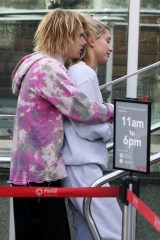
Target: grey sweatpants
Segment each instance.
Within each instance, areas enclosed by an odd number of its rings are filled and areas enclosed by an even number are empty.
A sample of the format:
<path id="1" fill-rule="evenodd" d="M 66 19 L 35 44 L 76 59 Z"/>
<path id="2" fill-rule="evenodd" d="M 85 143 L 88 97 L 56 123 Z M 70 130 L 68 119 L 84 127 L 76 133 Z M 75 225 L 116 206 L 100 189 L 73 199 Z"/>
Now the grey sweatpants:
<path id="1" fill-rule="evenodd" d="M 122 240 L 122 215 L 121 210 L 117 201 L 115 198 L 93 198 L 91 202 L 91 213 L 102 240 Z M 87 164 L 89 165 L 75 166 L 66 166 L 68 177 L 63 180 L 63 187 L 87 187 L 91 185 L 95 181 L 99 178 L 103 176 L 102 170 L 98 165 L 94 164 Z M 69 205 L 73 214 L 73 222 L 76 229 L 76 240 L 91 240 L 93 239 L 90 232 L 84 217 L 83 214 L 83 198 L 70 198 Z M 106 184 L 102 186 L 109 186 L 109 184 Z"/>

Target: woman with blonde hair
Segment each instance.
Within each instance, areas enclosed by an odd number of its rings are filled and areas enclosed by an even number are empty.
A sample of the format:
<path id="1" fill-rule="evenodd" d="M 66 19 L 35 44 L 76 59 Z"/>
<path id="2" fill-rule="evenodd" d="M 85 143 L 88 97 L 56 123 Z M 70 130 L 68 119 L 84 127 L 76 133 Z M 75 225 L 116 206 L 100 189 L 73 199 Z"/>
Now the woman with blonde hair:
<path id="1" fill-rule="evenodd" d="M 112 118 L 106 123 L 101 123 L 89 126 L 83 123 L 78 123 L 73 120 L 65 118 L 65 141 L 62 153 L 65 163 L 68 177 L 63 180 L 63 187 L 87 187 L 89 186 L 98 179 L 103 176 L 103 172 L 107 170 L 108 161 L 109 159 L 105 143 L 113 138 L 113 131 Z M 86 50 L 80 61 L 72 65 L 69 69 L 69 75 L 73 83 L 77 85 L 78 89 L 84 93 L 91 101 L 95 101 L 101 103 L 103 102 L 102 96 L 99 87 L 99 83 L 95 71 L 99 63 L 102 64 L 107 62 L 109 57 L 113 50 L 110 44 L 111 37 L 108 26 L 92 18 L 92 23 L 95 31 L 90 35 L 88 33 Z M 100 240 L 121 240 L 122 219 L 121 210 L 116 199 L 114 198 L 93 198 L 91 202 L 91 213 L 100 236 Z M 83 198 L 70 198 L 69 205 L 73 214 L 73 222 L 76 229 L 76 240 L 81 240 L 85 239 L 89 240 L 93 239 L 84 216 L 83 215 Z M 108 108 L 111 104 L 107 104 Z M 109 186 L 107 183 L 105 186 Z"/>
<path id="2" fill-rule="evenodd" d="M 35 44 L 34 53 L 28 55 L 22 58 L 15 68 L 12 75 L 12 89 L 13 93 L 18 95 L 18 99 L 15 119 L 11 159 L 10 176 L 9 181 L 13 186 L 24 186 L 28 187 L 32 186 L 41 187 L 61 187 L 61 180 L 67 176 L 65 166 L 61 152 L 63 141 L 63 120 L 65 115 L 76 121 L 91 124 L 101 122 L 106 122 L 113 114 L 113 107 L 109 108 L 101 103 L 92 102 L 71 83 L 67 70 L 63 64 L 70 59 L 76 59 L 80 57 L 86 45 L 85 32 L 92 32 L 92 25 L 86 15 L 73 11 L 68 10 L 56 9 L 45 16 L 39 25 L 35 35 L 34 44 Z M 52 240 L 64 240 L 70 239 L 70 235 L 64 199 L 60 198 L 14 198 L 13 201 L 15 225 L 15 236 L 16 240 Z"/>

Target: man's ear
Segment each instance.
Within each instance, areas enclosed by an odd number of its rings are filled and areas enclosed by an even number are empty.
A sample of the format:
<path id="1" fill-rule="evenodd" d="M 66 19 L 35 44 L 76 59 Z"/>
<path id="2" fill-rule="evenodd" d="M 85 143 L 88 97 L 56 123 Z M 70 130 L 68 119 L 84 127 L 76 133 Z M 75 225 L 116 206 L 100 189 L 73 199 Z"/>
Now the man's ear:
<path id="1" fill-rule="evenodd" d="M 94 40 L 90 37 L 89 36 L 87 40 L 89 45 L 93 47 L 94 45 Z"/>

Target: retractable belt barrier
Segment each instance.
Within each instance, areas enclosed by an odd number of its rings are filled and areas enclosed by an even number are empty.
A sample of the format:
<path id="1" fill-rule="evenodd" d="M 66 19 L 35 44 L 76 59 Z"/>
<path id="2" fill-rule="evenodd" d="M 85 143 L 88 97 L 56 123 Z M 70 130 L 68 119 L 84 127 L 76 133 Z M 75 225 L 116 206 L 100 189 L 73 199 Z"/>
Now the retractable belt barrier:
<path id="1" fill-rule="evenodd" d="M 28 197 L 33 198 L 38 198 L 42 197 L 45 198 L 52 197 L 59 198 L 78 197 L 114 197 L 119 198 L 119 187 L 93 187 L 73 188 L 65 188 L 45 187 L 27 187 L 17 186 L 11 187 L 7 186 L 4 186 L 0 187 L 0 197 L 17 197 L 24 198 Z"/>
<path id="2" fill-rule="evenodd" d="M 127 192 L 127 199 L 130 203 L 131 205 L 135 207 L 140 214 L 159 232 L 160 232 L 160 217 L 151 210 L 147 205 L 132 192 L 128 189 Z"/>
<path id="3" fill-rule="evenodd" d="M 35 198 L 52 198 L 50 197 L 58 198 L 79 197 L 114 197 L 119 198 L 119 188 L 118 186 L 108 187 L 94 187 L 72 188 L 65 188 L 43 187 L 31 187 L 13 186 L 15 187 L 7 186 L 1 186 L 0 189 L 0 197 L 6 197 Z M 160 232 L 160 217 L 156 214 L 140 199 L 132 192 L 128 189 L 127 190 L 127 199 L 147 221 L 159 232 Z"/>

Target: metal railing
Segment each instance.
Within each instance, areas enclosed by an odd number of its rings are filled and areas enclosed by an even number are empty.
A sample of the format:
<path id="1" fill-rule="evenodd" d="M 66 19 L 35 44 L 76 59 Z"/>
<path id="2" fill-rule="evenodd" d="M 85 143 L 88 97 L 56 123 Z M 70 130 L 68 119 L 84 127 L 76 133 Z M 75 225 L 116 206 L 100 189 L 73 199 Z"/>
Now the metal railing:
<path id="1" fill-rule="evenodd" d="M 90 208 L 91 204 L 91 202 L 92 198 L 85 198 L 83 204 L 83 209 L 85 218 L 87 222 L 89 228 L 94 240 L 100 240 L 100 236 L 95 224 L 95 223 L 92 217 Z M 93 187 L 99 187 L 105 184 L 118 179 L 119 178 L 128 175 L 129 173 L 128 171 L 118 170 L 117 170 L 113 172 L 105 175 L 96 181 L 90 186 Z M 154 153 L 151 157 L 150 155 L 150 165 L 154 164 L 158 162 L 160 162 L 160 152 L 155 154 Z"/>
<path id="2" fill-rule="evenodd" d="M 0 14 L 0 18 L 1 16 L 16 15 L 22 15 L 22 16 L 27 14 L 28 15 L 44 15 L 48 13 L 49 12 L 53 11 L 53 9 L 16 9 L 8 8 L 7 10 L 5 9 L 1 9 Z M 123 15 L 127 16 L 128 14 L 128 8 L 115 9 L 111 9 L 107 8 L 108 9 L 72 9 L 70 10 L 74 10 L 87 13 L 94 14 L 105 15 L 103 14 L 118 16 L 118 15 L 125 16 Z M 160 10 L 154 9 L 140 9 L 140 14 L 144 16 L 148 15 L 151 16 L 159 16 L 160 14 Z"/>
<path id="3" fill-rule="evenodd" d="M 108 86 L 113 85 L 114 85 L 127 79 L 128 78 L 132 77 L 133 76 L 144 72 L 150 70 L 155 67 L 160 66 L 160 61 L 159 61 L 155 63 L 145 67 L 134 72 L 127 75 L 121 77 L 117 79 L 112 81 L 100 86 L 100 89 L 102 89 Z"/>

